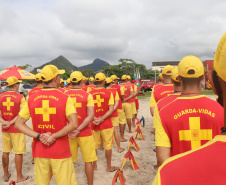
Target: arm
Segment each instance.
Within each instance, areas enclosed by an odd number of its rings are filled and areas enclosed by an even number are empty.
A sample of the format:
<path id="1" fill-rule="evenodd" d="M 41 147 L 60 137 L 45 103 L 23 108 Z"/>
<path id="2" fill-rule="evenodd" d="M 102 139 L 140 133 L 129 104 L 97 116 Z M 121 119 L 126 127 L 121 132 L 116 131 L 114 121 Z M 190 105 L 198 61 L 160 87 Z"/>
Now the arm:
<path id="1" fill-rule="evenodd" d="M 134 94 L 132 88 L 131 88 L 130 92 L 130 96 L 126 98 L 125 98 L 123 102 L 125 102 L 129 100 L 134 97 Z"/>
<path id="2" fill-rule="evenodd" d="M 156 150 L 157 164 L 158 166 L 162 165 L 162 164 L 166 159 L 170 158 L 170 147 L 166 147 L 156 146 Z"/>
<path id="3" fill-rule="evenodd" d="M 153 117 L 154 115 L 155 109 L 155 105 L 154 107 L 150 107 L 150 112 Z"/>
<path id="4" fill-rule="evenodd" d="M 116 110 L 119 104 L 119 100 L 115 100 L 114 108 L 114 112 Z"/>

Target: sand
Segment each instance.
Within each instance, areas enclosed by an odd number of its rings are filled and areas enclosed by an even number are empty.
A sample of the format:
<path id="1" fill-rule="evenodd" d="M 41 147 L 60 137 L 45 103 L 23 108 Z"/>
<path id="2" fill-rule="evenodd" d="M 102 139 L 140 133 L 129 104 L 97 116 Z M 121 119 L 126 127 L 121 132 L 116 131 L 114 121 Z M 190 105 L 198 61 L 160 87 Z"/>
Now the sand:
<path id="1" fill-rule="evenodd" d="M 126 179 L 126 185 L 142 185 L 151 184 L 155 176 L 156 172 L 153 167 L 156 163 L 156 154 L 152 151 L 155 147 L 154 140 L 154 135 L 150 134 L 152 127 L 153 120 L 150 114 L 149 103 L 149 98 L 139 100 L 140 108 L 138 114 L 138 118 L 144 116 L 145 120 L 145 127 L 142 127 L 142 130 L 145 140 L 141 140 L 139 135 L 136 141 L 140 148 L 140 149 L 137 153 L 133 147 L 133 146 L 130 147 L 135 158 L 140 167 L 139 170 L 134 171 L 128 159 L 123 169 L 124 175 Z M 94 174 L 94 185 L 111 185 L 115 172 L 106 172 L 106 167 L 105 152 L 100 150 L 99 149 L 97 155 L 98 159 L 97 163 L 98 169 Z M 32 179 L 18 184 L 22 185 L 30 185 L 35 184 L 34 181 L 34 167 L 31 162 L 32 158 L 31 149 L 31 138 L 26 136 L 27 142 L 27 153 L 24 154 L 23 169 L 23 175 L 25 176 L 29 175 L 33 177 Z M 84 163 L 82 160 L 81 154 L 79 152 L 79 160 L 74 164 L 76 173 L 76 177 L 78 185 L 86 185 L 87 182 L 84 170 Z M 117 148 L 115 142 L 112 151 L 112 165 L 121 167 L 123 159 L 128 147 L 128 142 L 121 142 L 121 146 L 126 149 L 123 153 L 118 153 Z M 12 175 L 9 181 L 16 180 L 16 171 L 14 161 L 14 155 L 11 151 L 10 156 L 9 170 Z M 5 183 L 2 178 L 3 174 L 2 161 L 0 163 L 0 185 L 8 185 L 9 183 Z M 126 139 L 128 139 L 132 136 L 134 136 L 134 133 L 130 134 L 128 133 L 128 129 L 127 127 L 125 134 Z M 2 155 L 2 134 L 0 131 L 0 152 Z M 54 179 L 52 179 L 50 183 L 51 185 L 55 185 Z M 216 98 L 214 95 L 209 97 L 215 100 Z M 31 121 L 28 121 L 27 124 L 31 126 Z M 118 181 L 116 184 L 117 185 L 121 184 Z"/>

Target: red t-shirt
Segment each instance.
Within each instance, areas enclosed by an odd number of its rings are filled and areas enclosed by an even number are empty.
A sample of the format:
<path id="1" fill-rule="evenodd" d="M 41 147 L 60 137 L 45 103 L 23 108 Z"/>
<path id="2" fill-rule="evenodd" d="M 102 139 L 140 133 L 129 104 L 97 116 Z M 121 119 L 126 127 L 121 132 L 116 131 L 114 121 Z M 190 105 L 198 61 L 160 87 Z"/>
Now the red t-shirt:
<path id="1" fill-rule="evenodd" d="M 0 96 L 0 104 L 1 114 L 2 118 L 6 121 L 10 121 L 14 119 L 18 114 L 20 110 L 21 101 L 23 97 L 24 96 L 16 92 L 12 91 L 8 91 L 3 93 Z M 15 133 L 20 133 L 20 131 L 14 128 L 14 124 L 12 125 L 11 125 L 9 129 L 6 130 L 2 128 L 2 132 Z"/>
<path id="2" fill-rule="evenodd" d="M 72 89 L 68 91 L 65 94 L 71 97 L 74 103 L 77 113 L 78 121 L 78 125 L 81 125 L 86 117 L 87 117 L 87 109 L 88 97 L 90 94 L 80 89 Z M 92 134 L 91 129 L 89 123 L 84 129 L 80 131 L 80 133 L 78 137 L 82 137 L 91 136 Z"/>
<path id="3" fill-rule="evenodd" d="M 120 86 L 124 88 L 124 98 L 126 98 L 130 96 L 130 94 L 132 87 L 130 84 L 126 83 L 121 83 Z M 131 103 L 131 99 L 130 98 L 127 102 L 126 100 L 126 103 Z"/>
<path id="4" fill-rule="evenodd" d="M 42 87 L 34 87 L 28 94 L 29 97 L 37 92 L 42 89 L 44 88 Z"/>
<path id="5" fill-rule="evenodd" d="M 163 86 L 163 84 L 157 83 L 153 86 L 153 90 L 155 90 L 159 87 Z"/>
<path id="6" fill-rule="evenodd" d="M 64 89 L 64 93 L 72 88 L 70 85 L 69 87 L 65 87 Z"/>
<path id="7" fill-rule="evenodd" d="M 89 86 L 83 85 L 82 86 L 82 90 L 87 91 L 88 87 Z"/>
<path id="8" fill-rule="evenodd" d="M 176 98 L 180 97 L 180 94 L 172 94 L 160 100 L 157 104 L 158 111 L 161 111 L 162 109 L 163 108 L 169 104 L 169 103 L 173 102 Z"/>
<path id="9" fill-rule="evenodd" d="M 98 117 L 96 118 L 103 116 L 109 109 L 109 101 L 112 94 L 111 92 L 106 89 L 102 88 L 97 88 L 91 91 L 90 92 L 90 93 L 93 97 L 94 101 L 95 117 Z M 94 130 L 102 130 L 106 129 L 111 128 L 113 127 L 112 120 L 111 122 L 110 116 L 104 120 L 104 122 L 99 125 L 94 125 L 92 121 L 91 125 L 91 129 Z"/>
<path id="10" fill-rule="evenodd" d="M 86 89 L 90 88 L 91 90 L 90 91 L 96 88 L 96 86 L 94 85 L 88 85 L 88 88 Z"/>
<path id="11" fill-rule="evenodd" d="M 171 95 L 174 91 L 174 87 L 173 84 L 171 85 L 165 85 L 161 86 L 154 90 L 153 94 L 156 102 L 157 103 L 162 99 L 169 95 L 170 93 Z"/>
<path id="12" fill-rule="evenodd" d="M 106 90 L 110 90 L 108 91 L 112 92 L 112 93 L 114 97 L 114 101 L 116 96 L 117 91 L 116 90 L 112 88 L 109 88 Z M 118 107 L 112 114 L 111 117 L 118 117 L 118 112 L 117 111 Z"/>
<path id="13" fill-rule="evenodd" d="M 52 134 L 57 132 L 64 128 L 67 124 L 65 112 L 68 96 L 62 93 L 56 89 L 52 90 L 41 90 L 36 93 L 28 99 L 28 105 L 32 121 L 34 131 L 41 133 L 51 132 Z M 50 158 L 59 159 L 71 157 L 70 146 L 69 147 L 68 135 L 58 138 L 54 144 L 50 146 L 43 145 L 41 141 L 36 141 L 34 138 L 33 145 L 33 157 L 46 158 Z"/>
<path id="14" fill-rule="evenodd" d="M 65 89 L 61 88 L 59 88 L 57 89 L 63 93 L 65 93 Z"/>
<path id="15" fill-rule="evenodd" d="M 112 85 L 112 88 L 116 90 L 117 90 L 119 97 L 119 102 L 118 109 L 123 109 L 122 106 L 121 95 L 121 91 L 120 90 L 121 86 L 117 85 Z"/>
<path id="16" fill-rule="evenodd" d="M 195 97 L 179 97 L 174 101 L 163 108 L 159 113 L 160 118 L 164 129 L 170 141 L 171 145 L 171 153 L 173 156 L 196 148 L 204 144 L 215 136 L 221 134 L 221 128 L 224 124 L 224 110 L 222 106 L 218 103 L 204 96 L 197 96 Z"/>

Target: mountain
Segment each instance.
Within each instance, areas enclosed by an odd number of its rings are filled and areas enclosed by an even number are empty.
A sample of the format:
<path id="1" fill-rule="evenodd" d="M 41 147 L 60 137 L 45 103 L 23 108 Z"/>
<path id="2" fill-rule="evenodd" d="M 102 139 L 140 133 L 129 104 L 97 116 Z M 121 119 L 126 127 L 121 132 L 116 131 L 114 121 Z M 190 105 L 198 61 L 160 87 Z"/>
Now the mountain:
<path id="1" fill-rule="evenodd" d="M 79 67 L 78 69 L 80 70 L 87 69 L 93 69 L 94 73 L 95 72 L 102 70 L 102 67 L 106 66 L 110 66 L 111 65 L 107 62 L 98 58 L 94 60 L 93 63 Z"/>
<path id="2" fill-rule="evenodd" d="M 56 58 L 51 61 L 46 63 L 41 66 L 34 68 L 35 69 L 31 72 L 37 72 L 37 69 L 41 69 L 46 65 L 53 65 L 57 66 L 58 69 L 68 69 L 69 71 L 73 71 L 78 70 L 78 68 L 72 64 L 69 60 L 67 60 L 64 56 L 60 55 L 60 56 Z"/>

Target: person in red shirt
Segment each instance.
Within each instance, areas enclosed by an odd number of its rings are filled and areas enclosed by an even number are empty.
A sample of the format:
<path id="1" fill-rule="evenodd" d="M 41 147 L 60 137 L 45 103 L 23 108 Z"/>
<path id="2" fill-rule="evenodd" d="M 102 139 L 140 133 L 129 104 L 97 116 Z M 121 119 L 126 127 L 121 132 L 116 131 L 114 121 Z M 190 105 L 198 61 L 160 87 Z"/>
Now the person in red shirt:
<path id="1" fill-rule="evenodd" d="M 35 173 L 35 184 L 40 185 L 49 184 L 52 174 L 54 177 L 56 184 L 77 185 L 75 174 L 74 166 L 72 161 L 70 148 L 68 138 L 68 134 L 75 130 L 78 125 L 77 115 L 74 107 L 73 100 L 68 96 L 56 89 L 60 83 L 60 74 L 64 74 L 64 70 L 58 70 L 56 66 L 52 65 L 46 65 L 41 72 L 43 76 L 44 85 L 44 89 L 39 91 L 29 98 L 22 110 L 20 112 L 15 124 L 15 128 L 27 135 L 34 138 L 33 145 L 33 151 L 32 151 L 35 162 L 34 169 Z M 32 118 L 33 130 L 24 123 L 31 117 Z"/>
<path id="2" fill-rule="evenodd" d="M 97 87 L 94 85 L 94 78 L 92 77 L 89 78 L 89 83 L 88 87 L 87 92 L 89 92 Z"/>
<path id="3" fill-rule="evenodd" d="M 171 76 L 173 68 L 173 66 L 169 65 L 168 65 L 164 67 L 162 71 L 162 75 L 164 80 L 164 84 L 163 85 L 156 88 L 153 92 L 153 94 L 150 99 L 150 111 L 152 116 L 154 115 L 154 111 L 155 107 L 158 102 L 158 101 L 172 93 L 174 91 L 174 87 L 171 81 Z"/>
<path id="4" fill-rule="evenodd" d="M 137 98 L 137 96 L 139 92 L 139 87 L 137 85 L 138 81 L 136 80 L 131 81 L 133 82 L 137 89 L 136 88 L 137 94 L 135 97 L 135 103 L 137 112 L 138 114 L 139 106 L 139 102 Z M 137 118 L 137 114 L 135 114 L 135 118 Z"/>
<path id="5" fill-rule="evenodd" d="M 26 151 L 26 140 L 25 135 L 16 129 L 15 129 L 14 125 L 19 113 L 20 109 L 24 106 L 25 100 L 23 96 L 18 93 L 17 92 L 19 88 L 19 85 L 21 81 L 16 78 L 16 77 L 13 76 L 8 78 L 6 82 L 8 87 L 9 87 L 9 90 L 5 92 L 0 95 L 0 107 L 1 113 L 0 120 L 2 128 L 2 139 L 3 149 L 2 162 L 4 174 L 3 179 L 6 182 L 8 182 L 11 175 L 8 170 L 9 164 L 9 154 L 13 148 L 13 152 L 15 155 L 15 161 L 17 173 L 17 182 L 21 182 L 31 178 L 32 177 L 25 177 L 22 175 L 22 171 L 23 155 Z"/>
<path id="6" fill-rule="evenodd" d="M 201 82 L 204 77 L 204 68 L 203 64 L 200 59 L 194 56 L 188 56 L 183 58 L 180 62 L 178 66 L 179 79 L 181 83 L 181 96 L 176 99 L 160 110 L 159 115 L 156 122 L 156 133 L 155 137 L 156 151 L 157 161 L 160 166 L 166 159 L 170 157 L 199 147 L 204 144 L 210 140 L 216 135 L 220 134 L 220 129 L 223 125 L 224 122 L 223 109 L 217 102 L 210 99 L 201 94 Z"/>
<path id="7" fill-rule="evenodd" d="M 94 101 L 94 107 L 95 113 L 94 120 L 91 124 L 91 127 L 93 134 L 95 142 L 95 148 L 97 149 L 100 147 L 101 143 L 101 139 L 103 139 L 103 143 L 105 148 L 105 153 L 107 164 L 107 172 L 111 172 L 116 170 L 116 168 L 111 165 L 112 148 L 113 140 L 113 134 L 114 130 L 113 125 L 111 119 L 111 114 L 113 113 L 114 109 L 114 101 L 113 94 L 105 88 L 104 89 L 106 76 L 102 73 L 97 73 L 95 77 L 96 85 L 97 83 L 97 88 L 89 92 L 92 94 Z M 97 165 L 95 161 L 94 164 L 94 169 L 97 170 Z"/>
<path id="8" fill-rule="evenodd" d="M 43 84 L 42 77 L 41 73 L 37 73 L 35 76 L 35 81 L 36 79 L 37 86 L 32 89 L 28 94 L 27 99 L 32 95 L 37 92 L 43 88 Z"/>
<path id="9" fill-rule="evenodd" d="M 164 83 L 163 77 L 161 72 L 158 77 L 158 83 L 155 84 L 152 89 L 152 96 L 154 91 L 154 90 L 163 85 Z"/>
<path id="10" fill-rule="evenodd" d="M 60 79 L 60 87 L 59 85 L 58 90 L 62 92 L 63 94 L 65 92 L 64 85 L 64 80 L 62 79 Z"/>
<path id="11" fill-rule="evenodd" d="M 64 93 L 65 92 L 71 89 L 72 87 L 71 82 L 69 77 L 67 80 L 67 85 L 64 89 Z"/>
<path id="12" fill-rule="evenodd" d="M 122 102 L 124 99 L 124 89 L 123 87 L 118 85 L 118 81 L 119 79 L 116 75 L 112 75 L 111 77 L 112 79 L 114 84 L 112 86 L 113 89 L 117 90 L 117 91 L 119 95 L 119 103 L 117 111 L 118 113 L 119 120 L 120 136 L 120 141 L 123 142 L 127 141 L 124 137 L 125 128 L 126 124 L 126 118 L 125 113 L 122 106 Z"/>
<path id="13" fill-rule="evenodd" d="M 221 128 L 222 134 L 218 135 L 212 140 L 198 148 L 175 156 L 167 159 L 159 169 L 157 174 L 154 180 L 152 185 L 169 185 L 173 184 L 178 185 L 184 184 L 185 185 L 198 185 L 202 184 L 209 185 L 215 184 L 220 185 L 224 185 L 226 180 L 225 172 L 226 158 L 225 160 L 226 140 L 226 119 L 224 119 L 224 127 Z M 223 98 L 223 105 L 225 110 L 226 102 L 226 54 L 225 56 L 226 50 L 226 32 L 220 40 L 220 41 L 214 56 L 214 70 L 210 70 L 210 75 L 212 79 L 211 84 L 213 88 L 215 93 Z M 226 116 L 226 113 L 224 109 L 224 116 Z"/>
<path id="14" fill-rule="evenodd" d="M 114 97 L 114 111 L 111 116 L 111 120 L 113 124 L 114 128 L 114 137 L 118 148 L 118 152 L 120 153 L 124 151 L 124 148 L 121 148 L 120 143 L 120 139 L 118 131 L 119 122 L 119 118 L 117 110 L 118 109 L 119 101 L 120 100 L 119 97 L 117 90 L 113 89 L 112 86 L 113 81 L 110 77 L 105 79 L 105 86 L 107 90 L 111 91 Z"/>
<path id="15" fill-rule="evenodd" d="M 84 75 L 83 80 L 82 84 L 83 82 L 82 86 L 82 90 L 87 91 L 88 88 L 87 83 L 88 77 L 87 79 Z"/>
<path id="16" fill-rule="evenodd" d="M 127 124 L 129 128 L 129 133 L 132 133 L 132 126 L 131 128 L 132 122 L 131 120 L 133 117 L 131 103 L 130 99 L 133 98 L 133 89 L 131 85 L 127 83 L 127 75 L 124 75 L 121 77 L 122 83 L 119 85 L 124 88 L 124 98 L 122 102 L 122 106 L 126 116 Z"/>
<path id="17" fill-rule="evenodd" d="M 97 159 L 95 148 L 95 142 L 91 131 L 90 124 L 91 122 L 94 118 L 94 104 L 92 95 L 86 92 L 81 89 L 82 85 L 81 85 L 83 78 L 83 74 L 79 71 L 74 71 L 70 76 L 71 81 L 72 85 L 72 89 L 67 91 L 65 94 L 71 97 L 74 103 L 75 108 L 76 108 L 78 119 L 78 128 L 71 133 L 69 135 L 69 140 L 72 157 L 73 162 L 76 162 L 78 159 L 78 147 L 80 147 L 83 159 L 85 163 L 85 172 L 87 177 L 88 185 L 93 185 L 93 167 L 92 162 L 96 161 Z"/>

